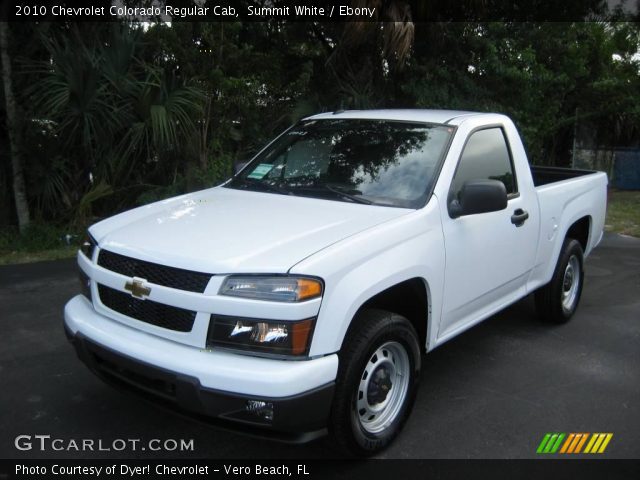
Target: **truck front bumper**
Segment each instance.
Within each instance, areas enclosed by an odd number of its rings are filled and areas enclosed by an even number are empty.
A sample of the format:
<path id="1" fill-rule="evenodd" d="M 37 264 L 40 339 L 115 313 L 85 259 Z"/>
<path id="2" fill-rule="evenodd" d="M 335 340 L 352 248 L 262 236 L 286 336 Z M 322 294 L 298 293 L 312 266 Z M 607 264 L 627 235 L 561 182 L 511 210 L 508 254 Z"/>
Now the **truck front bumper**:
<path id="1" fill-rule="evenodd" d="M 133 329 L 96 313 L 91 304 L 85 297 L 78 295 L 65 306 L 65 333 L 74 346 L 79 357 L 95 374 L 109 384 L 138 394 L 172 410 L 221 427 L 259 436 L 266 436 L 286 441 L 301 442 L 310 440 L 324 433 L 331 405 L 338 360 L 335 354 L 310 360 L 290 361 L 261 358 L 225 352 L 208 351 L 168 340 Z"/>

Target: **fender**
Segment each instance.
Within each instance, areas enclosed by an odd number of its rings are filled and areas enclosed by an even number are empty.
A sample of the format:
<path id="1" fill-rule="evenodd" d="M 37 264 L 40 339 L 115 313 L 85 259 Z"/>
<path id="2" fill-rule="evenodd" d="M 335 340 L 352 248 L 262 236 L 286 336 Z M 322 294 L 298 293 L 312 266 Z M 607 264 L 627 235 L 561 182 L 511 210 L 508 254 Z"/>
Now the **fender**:
<path id="1" fill-rule="evenodd" d="M 425 208 L 360 233 L 322 250 L 292 267 L 291 273 L 315 272 L 325 280 L 325 293 L 311 347 L 310 356 L 338 351 L 352 319 L 361 306 L 372 297 L 394 285 L 413 278 L 422 278 L 427 288 L 430 313 L 425 313 L 424 321 L 428 322 L 426 349 L 433 343 L 440 317 L 445 258 L 444 240 L 440 224 L 438 199 L 433 195 Z"/>

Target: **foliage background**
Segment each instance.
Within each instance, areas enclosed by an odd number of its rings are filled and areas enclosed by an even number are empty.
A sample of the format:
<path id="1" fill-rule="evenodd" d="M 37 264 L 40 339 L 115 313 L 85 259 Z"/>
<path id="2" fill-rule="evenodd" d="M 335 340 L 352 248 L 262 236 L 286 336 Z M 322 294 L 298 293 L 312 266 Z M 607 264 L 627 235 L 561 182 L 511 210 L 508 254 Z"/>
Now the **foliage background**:
<path id="1" fill-rule="evenodd" d="M 488 22 L 395 24 L 382 22 L 362 24 L 336 23 L 267 22 L 142 24 L 114 23 L 10 23 L 9 44 L 14 94 L 19 108 L 19 136 L 30 216 L 42 236 L 42 224 L 55 231 L 81 231 L 89 222 L 140 204 L 217 184 L 231 176 L 233 162 L 245 160 L 277 133 L 304 116 L 321 111 L 355 108 L 441 108 L 503 112 L 512 117 L 520 128 L 533 164 L 570 165 L 577 122 L 588 127 L 594 145 L 637 146 L 640 135 L 639 23 L 616 21 L 615 15 L 606 21 L 564 23 Z M 7 130 L 0 128 L 0 244 L 17 228 Z M 0 123 L 5 124 L 5 100 L 0 96 Z M 404 9 L 398 19 L 408 19 Z"/>

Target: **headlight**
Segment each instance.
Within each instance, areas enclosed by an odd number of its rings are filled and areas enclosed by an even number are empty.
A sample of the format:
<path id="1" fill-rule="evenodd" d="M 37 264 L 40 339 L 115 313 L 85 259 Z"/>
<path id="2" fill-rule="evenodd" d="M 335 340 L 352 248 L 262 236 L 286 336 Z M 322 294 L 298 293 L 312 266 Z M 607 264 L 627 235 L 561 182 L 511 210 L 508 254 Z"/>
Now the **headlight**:
<path id="1" fill-rule="evenodd" d="M 317 279 L 307 277 L 285 276 L 264 276 L 257 275 L 253 276 L 231 276 L 226 279 L 219 292 L 220 295 L 234 296 L 260 300 L 276 301 L 281 302 L 299 302 L 319 297 L 322 295 L 323 286 L 321 281 Z"/>
<path id="2" fill-rule="evenodd" d="M 207 337 L 207 347 L 216 346 L 268 354 L 301 356 L 308 353 L 315 322 L 315 318 L 298 321 L 284 321 L 236 317 L 216 315 L 211 315 L 210 325 Z"/>
<path id="3" fill-rule="evenodd" d="M 87 231 L 83 240 L 81 246 L 80 244 L 80 249 L 85 256 L 90 260 L 92 260 L 93 254 L 97 243 Z"/>

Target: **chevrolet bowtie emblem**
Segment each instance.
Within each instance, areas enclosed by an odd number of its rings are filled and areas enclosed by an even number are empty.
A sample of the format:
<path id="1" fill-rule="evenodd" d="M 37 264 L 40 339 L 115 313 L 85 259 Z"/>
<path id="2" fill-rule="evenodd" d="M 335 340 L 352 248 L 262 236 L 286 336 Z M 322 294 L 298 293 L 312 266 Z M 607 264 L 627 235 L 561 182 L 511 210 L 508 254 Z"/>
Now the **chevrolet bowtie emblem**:
<path id="1" fill-rule="evenodd" d="M 151 293 L 151 288 L 144 286 L 145 280 L 133 277 L 132 281 L 126 282 L 125 286 L 125 290 L 129 291 L 133 297 L 143 299 Z"/>

